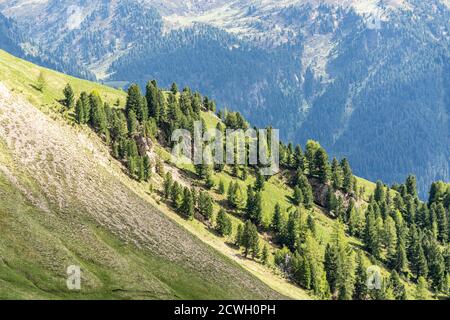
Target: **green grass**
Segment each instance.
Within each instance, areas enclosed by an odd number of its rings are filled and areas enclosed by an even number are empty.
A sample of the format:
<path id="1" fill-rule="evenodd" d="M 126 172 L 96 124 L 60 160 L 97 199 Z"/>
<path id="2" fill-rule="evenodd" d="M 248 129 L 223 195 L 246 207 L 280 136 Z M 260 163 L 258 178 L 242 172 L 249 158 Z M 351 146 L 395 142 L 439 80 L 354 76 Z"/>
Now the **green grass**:
<path id="1" fill-rule="evenodd" d="M 15 92 L 23 95 L 35 106 L 39 107 L 43 110 L 59 110 L 60 107 L 59 100 L 63 99 L 62 91 L 66 84 L 70 83 L 74 90 L 76 97 L 83 91 L 90 92 L 94 90 L 98 91 L 104 101 L 112 105 L 119 99 L 122 105 L 125 103 L 126 93 L 123 91 L 89 81 L 83 80 L 73 77 L 45 68 L 36 65 L 13 56 L 0 49 L 0 80 L 9 88 Z M 37 80 L 41 71 L 46 81 L 46 86 L 42 92 L 36 89 Z"/>

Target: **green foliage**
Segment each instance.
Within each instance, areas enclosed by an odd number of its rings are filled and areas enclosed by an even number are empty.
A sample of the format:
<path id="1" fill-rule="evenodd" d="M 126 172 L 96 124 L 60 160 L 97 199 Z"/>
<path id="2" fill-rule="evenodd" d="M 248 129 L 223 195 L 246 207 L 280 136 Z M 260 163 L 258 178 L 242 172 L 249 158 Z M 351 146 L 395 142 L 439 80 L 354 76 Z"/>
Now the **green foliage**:
<path id="1" fill-rule="evenodd" d="M 64 105 L 67 109 L 71 109 L 74 106 L 75 100 L 74 92 L 70 84 L 67 84 L 63 91 L 64 97 Z"/>
<path id="2" fill-rule="evenodd" d="M 225 211 L 226 210 L 220 209 L 217 216 L 216 223 L 216 229 L 218 233 L 222 236 L 227 236 L 231 235 L 232 231 L 232 224 L 231 220 L 227 215 Z"/>

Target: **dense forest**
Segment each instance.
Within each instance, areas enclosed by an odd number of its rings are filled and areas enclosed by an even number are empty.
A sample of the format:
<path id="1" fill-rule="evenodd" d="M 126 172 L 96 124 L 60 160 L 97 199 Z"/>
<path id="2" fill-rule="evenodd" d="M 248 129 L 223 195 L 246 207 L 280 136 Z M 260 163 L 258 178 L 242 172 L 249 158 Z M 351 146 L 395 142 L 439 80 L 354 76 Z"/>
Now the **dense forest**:
<path id="1" fill-rule="evenodd" d="M 310 140 L 304 146 L 280 143 L 280 156 L 281 174 L 293 191 L 290 198 L 291 210 L 285 212 L 279 204 L 274 206 L 270 222 L 263 219 L 263 192 L 268 178 L 260 174 L 259 165 L 230 165 L 228 169 L 233 179 L 226 189 L 222 180 L 217 185 L 212 177 L 227 169 L 225 165 L 195 165 L 196 187 L 183 186 L 169 171 L 165 172 L 164 159 L 159 156 L 151 157 L 148 144 L 158 144 L 167 149 L 172 146 L 171 133 L 178 128 L 193 130 L 194 121 L 205 121 L 202 114 L 216 112 L 219 119 L 216 128 L 222 131 L 226 129 L 247 129 L 250 125 L 240 113 L 222 109 L 218 111 L 214 101 L 186 87 L 181 92 L 174 82 L 169 90 L 160 88 L 154 79 L 147 83 L 144 94 L 137 84 L 130 85 L 125 105 L 120 100 L 113 106 L 104 103 L 97 92 L 83 92 L 77 98 L 69 83 L 65 88 L 63 104 L 78 124 L 90 126 L 110 148 L 112 155 L 123 164 L 131 178 L 142 182 L 151 180 L 153 175 L 159 176 L 162 182 L 161 189 L 163 200 L 185 219 L 197 219 L 212 226 L 215 232 L 234 245 L 245 256 L 271 267 L 276 267 L 293 282 L 322 299 L 426 299 L 448 295 L 450 274 L 450 228 L 449 223 L 450 185 L 443 182 L 435 182 L 431 186 L 427 203 L 418 198 L 417 183 L 415 176 L 408 176 L 404 183 L 388 186 L 379 180 L 373 193 L 366 197 L 365 186 L 359 184 L 347 159 L 330 159 L 324 148 L 317 142 Z M 326 243 L 317 233 L 317 219 L 314 208 L 335 220 L 332 234 Z M 367 284 L 370 279 L 369 265 L 379 266 L 388 271 L 381 275 L 379 290 L 369 290 Z M 226 203 L 217 203 L 213 194 L 220 194 L 226 196 Z M 414 284 L 415 290 L 412 296 L 407 294 L 406 283 Z M 244 189 L 239 181 L 247 182 L 250 175 L 255 180 Z M 231 216 L 238 218 L 241 222 L 234 231 Z M 359 240 L 362 245 L 354 245 L 353 238 Z M 151 192 L 156 187 L 150 183 Z M 215 207 L 220 209 L 214 214 Z"/>

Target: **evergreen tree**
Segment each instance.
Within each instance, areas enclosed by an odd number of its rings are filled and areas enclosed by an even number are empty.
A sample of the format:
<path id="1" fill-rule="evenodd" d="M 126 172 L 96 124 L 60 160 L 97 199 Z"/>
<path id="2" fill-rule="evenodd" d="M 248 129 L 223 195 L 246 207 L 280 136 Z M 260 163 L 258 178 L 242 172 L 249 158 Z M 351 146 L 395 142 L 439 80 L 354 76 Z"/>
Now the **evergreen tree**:
<path id="1" fill-rule="evenodd" d="M 440 249 L 439 246 L 433 238 L 427 251 L 428 260 L 429 276 L 431 281 L 431 285 L 432 289 L 436 292 L 444 292 L 446 285 L 445 261 Z"/>
<path id="2" fill-rule="evenodd" d="M 382 203 L 385 202 L 385 189 L 383 184 L 379 179 L 376 184 L 376 188 L 374 194 L 374 198 L 378 203 Z"/>
<path id="3" fill-rule="evenodd" d="M 209 220 L 212 218 L 213 212 L 213 199 L 205 192 L 200 192 L 199 199 L 199 210 L 201 214 Z"/>
<path id="4" fill-rule="evenodd" d="M 84 122 L 85 115 L 84 114 L 84 109 L 82 103 L 82 102 L 79 98 L 76 103 L 75 110 L 75 118 L 78 124 L 83 124 Z"/>
<path id="5" fill-rule="evenodd" d="M 232 231 L 232 224 L 231 220 L 223 209 L 220 209 L 218 215 L 217 214 L 216 228 L 217 232 L 222 236 L 227 236 L 231 235 Z"/>
<path id="6" fill-rule="evenodd" d="M 67 109 L 71 109 L 74 105 L 75 101 L 75 98 L 73 90 L 70 84 L 67 84 L 63 90 L 64 98 L 64 105 Z"/>
<path id="7" fill-rule="evenodd" d="M 184 188 L 182 205 L 181 206 L 180 210 L 184 217 L 189 220 L 192 220 L 194 216 L 194 208 L 192 194 L 188 187 Z"/>
<path id="8" fill-rule="evenodd" d="M 414 296 L 416 300 L 429 300 L 430 298 L 428 290 L 428 284 L 425 278 L 425 277 L 420 276 L 418 279 L 418 285 L 417 283 L 416 288 L 415 294 Z"/>
<path id="9" fill-rule="evenodd" d="M 133 84 L 129 87 L 126 101 L 125 110 L 128 118 L 131 111 L 133 111 L 138 121 L 143 121 L 144 119 L 143 100 L 139 86 L 137 84 Z"/>
<path id="10" fill-rule="evenodd" d="M 307 170 L 309 175 L 313 175 L 316 170 L 315 164 L 316 152 L 320 147 L 320 145 L 317 141 L 308 140 L 306 144 L 305 158 L 307 163 Z"/>
<path id="11" fill-rule="evenodd" d="M 384 227 L 384 245 L 387 250 L 387 257 L 388 261 L 392 261 L 396 259 L 395 258 L 397 254 L 396 249 L 397 251 L 397 231 L 396 227 L 395 222 L 392 218 L 393 217 L 388 216 L 385 222 Z"/>
<path id="12" fill-rule="evenodd" d="M 178 211 L 181 207 L 183 202 L 183 190 L 177 181 L 175 181 L 172 187 L 171 192 L 171 199 L 173 207 Z"/>
<path id="13" fill-rule="evenodd" d="M 223 195 L 224 193 L 225 195 L 225 186 L 223 180 L 220 180 L 218 189 L 219 193 Z"/>
<path id="14" fill-rule="evenodd" d="M 342 188 L 343 184 L 343 173 L 340 165 L 336 158 L 333 158 L 331 168 L 331 173 L 332 171 L 331 177 L 332 181 L 332 185 L 335 190 L 339 190 Z"/>
<path id="15" fill-rule="evenodd" d="M 448 219 L 446 211 L 442 203 L 438 203 L 435 210 L 436 214 L 438 229 L 438 240 L 442 243 L 444 244 L 448 242 L 449 228 Z"/>
<path id="16" fill-rule="evenodd" d="M 109 131 L 108 131 L 106 114 L 105 112 L 103 103 L 98 92 L 94 91 L 89 95 L 90 111 L 90 124 L 93 129 L 98 133 L 104 137 L 107 142 L 109 138 Z"/>
<path id="17" fill-rule="evenodd" d="M 281 212 L 281 208 L 278 202 L 275 206 L 274 211 L 272 222 L 272 227 L 275 231 L 275 232 L 279 233 L 282 231 L 283 227 L 283 218 Z"/>
<path id="18" fill-rule="evenodd" d="M 242 243 L 243 235 L 243 228 L 242 224 L 238 224 L 235 240 L 235 245 L 241 247 L 243 242 Z"/>
<path id="19" fill-rule="evenodd" d="M 407 300 L 406 290 L 397 272 L 394 270 L 391 274 L 390 278 L 389 279 L 389 287 L 392 288 L 393 294 L 395 299 L 398 300 Z"/>
<path id="20" fill-rule="evenodd" d="M 164 197 L 165 199 L 169 199 L 172 190 L 173 182 L 172 174 L 169 172 L 167 172 L 164 178 L 163 186 L 164 188 Z"/>
<path id="21" fill-rule="evenodd" d="M 246 223 L 245 223 L 243 232 L 242 237 L 242 245 L 245 249 L 244 253 L 246 257 L 247 257 L 250 252 L 252 253 L 252 257 L 254 258 L 258 256 L 259 252 L 259 238 L 256 226 L 249 221 L 248 219 Z"/>
<path id="22" fill-rule="evenodd" d="M 344 192 L 348 194 L 352 192 L 354 184 L 353 183 L 353 175 L 348 161 L 345 157 L 344 159 L 342 159 L 340 164 L 342 169 L 343 177 L 342 188 Z"/>
<path id="23" fill-rule="evenodd" d="M 147 181 L 151 178 L 152 171 L 151 166 L 151 162 L 149 157 L 147 156 L 149 155 L 145 155 L 143 158 L 144 177 L 144 180 Z"/>
<path id="24" fill-rule="evenodd" d="M 357 257 L 357 266 L 355 274 L 355 285 L 353 295 L 353 299 L 356 300 L 366 300 L 368 296 L 368 289 L 367 282 L 368 278 L 367 273 L 367 267 L 364 261 L 363 255 L 361 251 L 359 251 Z"/>
<path id="25" fill-rule="evenodd" d="M 263 247 L 263 248 L 261 256 L 261 260 L 264 265 L 268 265 L 269 263 L 269 258 L 270 254 L 268 245 L 266 243 Z"/>
<path id="26" fill-rule="evenodd" d="M 325 184 L 329 182 L 330 174 L 330 168 L 329 163 L 328 156 L 326 152 L 323 148 L 320 148 L 316 151 L 315 156 L 315 162 L 314 160 L 315 168 L 314 175 L 318 177 L 320 182 Z"/>
<path id="27" fill-rule="evenodd" d="M 262 191 L 264 190 L 265 178 L 258 170 L 255 183 L 255 190 L 258 191 Z"/>
<path id="28" fill-rule="evenodd" d="M 405 184 L 406 186 L 407 193 L 413 197 L 414 198 L 418 198 L 417 189 L 416 177 L 412 175 L 409 175 L 407 179 Z"/>
<path id="29" fill-rule="evenodd" d="M 130 110 L 128 114 L 128 120 L 127 124 L 130 137 L 134 137 L 137 134 L 138 130 L 138 123 L 136 115 L 134 110 Z"/>
<path id="30" fill-rule="evenodd" d="M 298 206 L 303 203 L 304 200 L 302 191 L 301 190 L 297 185 L 295 188 L 294 186 L 294 192 L 292 198 L 293 203 L 297 206 Z"/>

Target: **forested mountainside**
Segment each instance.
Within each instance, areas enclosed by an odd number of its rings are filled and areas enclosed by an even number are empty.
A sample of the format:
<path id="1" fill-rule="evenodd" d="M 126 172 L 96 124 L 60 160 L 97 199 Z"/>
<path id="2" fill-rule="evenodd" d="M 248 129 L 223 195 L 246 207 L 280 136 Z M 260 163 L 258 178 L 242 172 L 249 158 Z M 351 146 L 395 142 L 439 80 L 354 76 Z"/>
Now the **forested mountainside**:
<path id="1" fill-rule="evenodd" d="M 136 82 L 143 88 L 148 79 L 157 79 L 165 88 L 173 81 L 200 91 L 216 99 L 220 105 L 239 111 L 253 123 L 259 126 L 271 125 L 281 129 L 282 138 L 304 144 L 310 138 L 320 141 L 333 156 L 349 158 L 356 174 L 372 180 L 380 178 L 389 183 L 402 182 L 411 172 L 417 176 L 420 196 L 425 200 L 428 187 L 434 179 L 449 181 L 449 74 L 448 2 L 440 0 L 425 1 L 413 0 L 318 1 L 298 0 L 272 1 L 146 1 L 41 1 L 1 0 L 0 11 L 17 22 L 27 39 L 32 39 L 34 55 L 54 60 L 53 65 L 62 71 L 90 78 L 96 76 L 115 85 Z"/>
<path id="2" fill-rule="evenodd" d="M 201 121 L 206 128 L 229 129 L 247 129 L 250 125 L 239 112 L 217 110 L 213 100 L 186 87 L 181 91 L 175 83 L 168 89 L 162 89 L 154 80 L 147 83 L 143 94 L 135 83 L 125 93 L 38 68 L 2 52 L 0 62 L 2 89 L 1 119 L 2 157 L 2 193 L 16 196 L 4 198 L 2 222 L 10 235 L 16 234 L 17 219 L 27 219 L 28 223 L 45 230 L 48 237 L 58 237 L 74 253 L 81 250 L 81 257 L 75 260 L 89 270 L 89 294 L 122 298 L 133 293 L 145 298 L 158 298 L 163 290 L 174 290 L 163 297 L 183 297 L 194 288 L 194 297 L 200 297 L 207 292 L 215 297 L 227 297 L 235 292 L 243 297 L 281 298 L 273 290 L 293 298 L 348 299 L 426 299 L 447 297 L 450 268 L 449 225 L 450 185 L 440 181 L 431 185 L 428 202 L 419 201 L 415 176 L 409 176 L 405 183 L 389 186 L 379 181 L 374 184 L 353 175 L 351 164 L 346 158 L 330 160 L 326 151 L 319 143 L 311 140 L 304 146 L 280 143 L 280 173 L 269 177 L 261 176 L 258 165 L 207 165 L 175 164 L 170 157 L 172 143 L 169 138 L 174 129 L 182 128 L 193 129 L 194 121 Z M 43 294 L 30 289 L 30 281 L 40 288 L 40 277 L 50 277 L 54 296 L 72 296 L 59 286 L 61 263 L 75 258 L 67 257 L 51 262 L 43 255 L 38 266 L 29 266 L 19 261 L 24 258 L 8 245 L 11 238 L 6 236 L 1 247 L 3 271 L 0 280 L 20 294 Z M 174 270 L 185 270 L 187 277 L 195 270 L 198 281 L 189 287 L 179 276 L 176 283 L 166 282 L 167 275 L 158 271 L 146 275 L 160 280 L 165 284 L 155 290 L 155 281 L 139 283 L 132 275 L 126 277 L 126 265 L 138 263 L 141 268 L 153 271 L 154 255 L 169 259 Z M 75 236 L 63 226 L 77 224 L 86 225 L 82 233 L 101 247 L 109 244 L 109 257 L 123 257 L 122 263 L 111 270 L 103 265 L 100 258 L 87 251 L 85 237 L 69 242 Z M 200 239 L 234 260 L 270 286 L 270 290 L 226 259 L 204 248 Z M 380 286 L 373 290 L 366 285 L 372 269 L 377 267 Z M 40 217 L 46 212 L 58 218 L 53 226 Z M 32 246 L 27 252 L 41 257 L 44 249 Z M 34 267 L 34 276 L 28 282 L 20 277 Z M 14 93 L 29 99 L 35 105 L 14 100 Z M 25 217 L 24 210 L 39 210 L 40 214 Z M 46 141 L 59 149 L 50 155 Z M 236 276 L 224 287 L 217 289 L 232 274 Z M 233 289 L 241 281 L 246 284 L 245 288 Z M 95 161 L 82 161 L 84 155 Z M 38 155 L 34 160 L 29 159 L 29 154 Z M 189 265 L 183 265 L 187 253 Z M 117 183 L 125 189 L 113 188 Z M 27 238 L 20 241 L 26 246 Z"/>

